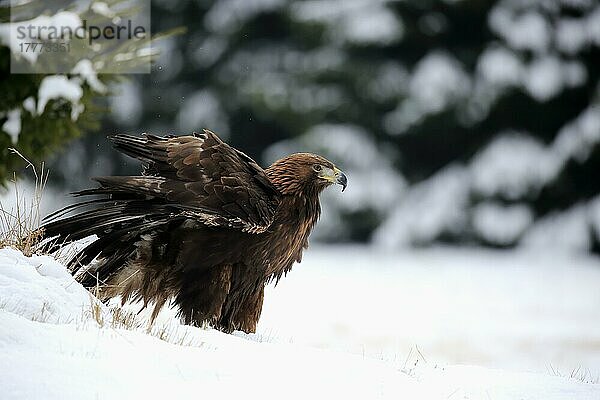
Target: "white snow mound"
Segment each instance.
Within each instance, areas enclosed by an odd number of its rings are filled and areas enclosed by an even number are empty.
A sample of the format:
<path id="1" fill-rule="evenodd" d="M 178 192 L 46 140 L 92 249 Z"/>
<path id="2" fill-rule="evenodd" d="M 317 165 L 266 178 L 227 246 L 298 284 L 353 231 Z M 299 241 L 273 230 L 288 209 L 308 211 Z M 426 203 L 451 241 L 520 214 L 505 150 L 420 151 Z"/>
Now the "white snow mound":
<path id="1" fill-rule="evenodd" d="M 54 323 L 66 323 L 81 319 L 84 312 L 90 309 L 90 302 L 92 298 L 89 292 L 74 280 L 65 267 L 49 256 L 37 256 L 27 257 L 17 250 L 7 248 L 0 250 L 0 310 L 22 316 L 28 319 Z"/>
<path id="2" fill-rule="evenodd" d="M 600 386 L 592 384 L 584 384 L 571 379 L 538 374 L 512 373 L 467 366 L 441 367 L 421 364 L 417 367 L 411 362 L 409 367 L 366 357 L 285 344 L 261 343 L 258 335 L 226 335 L 213 330 L 182 326 L 173 319 L 168 329 L 178 329 L 188 336 L 178 344 L 173 344 L 139 330 L 118 329 L 99 325 L 92 319 L 83 322 L 80 317 L 92 298 L 89 293 L 73 280 L 65 268 L 50 257 L 26 257 L 13 249 L 1 249 L 0 254 L 0 389 L 1 399 L 153 399 L 202 397 L 279 399 L 283 398 L 401 399 L 439 399 L 456 398 L 479 399 L 596 399 L 600 397 Z M 39 318 L 42 308 L 48 317 Z"/>

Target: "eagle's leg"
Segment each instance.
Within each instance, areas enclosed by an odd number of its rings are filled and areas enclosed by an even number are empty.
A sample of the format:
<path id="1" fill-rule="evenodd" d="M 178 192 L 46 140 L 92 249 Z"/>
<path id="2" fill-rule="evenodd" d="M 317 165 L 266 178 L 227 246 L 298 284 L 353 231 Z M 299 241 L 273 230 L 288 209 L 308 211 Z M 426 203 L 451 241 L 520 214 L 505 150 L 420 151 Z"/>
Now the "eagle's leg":
<path id="1" fill-rule="evenodd" d="M 240 330 L 249 333 L 254 333 L 261 313 L 264 297 L 264 285 L 261 284 L 247 292 L 240 290 L 233 295 L 230 293 L 226 300 L 221 317 L 218 324 L 218 329 L 227 332 L 231 332 L 235 330 Z"/>
<path id="2" fill-rule="evenodd" d="M 262 286 L 252 293 L 242 304 L 237 313 L 232 316 L 232 321 L 235 326 L 238 326 L 238 329 L 248 333 L 254 333 L 256 330 L 256 326 L 260 317 L 262 309 L 264 297 L 264 285 L 260 285 Z"/>
<path id="3" fill-rule="evenodd" d="M 230 265 L 215 267 L 200 275 L 188 275 L 184 276 L 180 293 L 176 296 L 176 303 L 178 304 L 180 314 L 185 324 L 201 326 L 208 322 L 214 324 L 218 322 L 221 316 L 222 308 L 231 286 L 231 275 L 232 271 Z"/>

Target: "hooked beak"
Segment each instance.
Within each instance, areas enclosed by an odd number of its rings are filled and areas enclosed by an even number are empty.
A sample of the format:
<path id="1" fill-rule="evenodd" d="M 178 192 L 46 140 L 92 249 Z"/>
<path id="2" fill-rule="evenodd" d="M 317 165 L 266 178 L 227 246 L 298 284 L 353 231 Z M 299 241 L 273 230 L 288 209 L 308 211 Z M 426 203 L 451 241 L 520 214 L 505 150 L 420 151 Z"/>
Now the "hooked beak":
<path id="1" fill-rule="evenodd" d="M 333 169 L 324 166 L 318 176 L 322 179 L 328 182 L 328 184 L 334 184 L 332 183 L 338 184 L 342 186 L 342 193 L 346 189 L 347 185 L 347 178 L 345 174 L 341 170 L 334 166 Z"/>
<path id="2" fill-rule="evenodd" d="M 335 183 L 341 185 L 342 187 L 342 192 L 346 189 L 347 185 L 347 178 L 345 174 L 340 170 L 336 168 L 334 170 L 336 178 L 335 181 Z"/>

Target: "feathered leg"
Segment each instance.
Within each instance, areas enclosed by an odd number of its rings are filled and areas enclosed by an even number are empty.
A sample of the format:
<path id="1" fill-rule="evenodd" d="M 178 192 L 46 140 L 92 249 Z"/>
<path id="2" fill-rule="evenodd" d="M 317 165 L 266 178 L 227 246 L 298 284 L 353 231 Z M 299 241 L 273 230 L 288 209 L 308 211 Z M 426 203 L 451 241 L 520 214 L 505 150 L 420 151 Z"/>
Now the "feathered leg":
<path id="1" fill-rule="evenodd" d="M 232 269 L 230 265 L 216 267 L 198 276 L 195 274 L 185 274 L 182 281 L 181 290 L 176 297 L 176 302 L 179 306 L 181 316 L 186 324 L 201 326 L 205 323 L 217 324 L 221 316 L 222 307 L 230 290 Z"/>
<path id="2" fill-rule="evenodd" d="M 226 331 L 240 330 L 249 333 L 254 333 L 261 314 L 264 297 L 264 286 L 261 286 L 247 296 L 240 303 L 233 313 L 228 315 L 227 318 L 222 318 L 219 324 Z"/>
<path id="3" fill-rule="evenodd" d="M 256 331 L 256 326 L 261 314 L 264 296 L 264 281 L 259 276 L 249 280 L 247 276 L 249 266 L 241 265 L 236 265 L 233 269 L 232 283 L 230 291 L 223 306 L 221 316 L 218 323 L 218 328 L 226 332 L 231 332 L 235 330 L 241 330 L 247 333 L 252 333 Z"/>

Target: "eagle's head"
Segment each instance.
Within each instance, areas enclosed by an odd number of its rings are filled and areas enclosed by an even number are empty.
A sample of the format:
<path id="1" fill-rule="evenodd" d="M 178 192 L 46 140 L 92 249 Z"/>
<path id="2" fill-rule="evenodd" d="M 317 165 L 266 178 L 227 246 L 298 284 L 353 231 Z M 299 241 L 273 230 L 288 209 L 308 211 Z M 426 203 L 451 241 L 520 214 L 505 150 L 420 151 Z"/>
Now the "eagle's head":
<path id="1" fill-rule="evenodd" d="M 342 192 L 347 187 L 347 176 L 330 161 L 321 156 L 309 153 L 296 153 L 285 157 L 273 163 L 266 171 L 268 177 L 275 187 L 283 194 L 319 193 L 327 187 L 333 184 L 338 184 L 342 186 Z"/>

